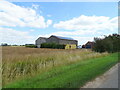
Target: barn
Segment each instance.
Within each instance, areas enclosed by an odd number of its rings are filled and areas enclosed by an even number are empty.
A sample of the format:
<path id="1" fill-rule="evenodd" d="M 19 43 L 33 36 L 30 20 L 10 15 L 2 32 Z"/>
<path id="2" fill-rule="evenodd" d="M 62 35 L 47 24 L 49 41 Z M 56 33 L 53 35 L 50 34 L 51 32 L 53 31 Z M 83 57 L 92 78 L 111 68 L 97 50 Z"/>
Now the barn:
<path id="1" fill-rule="evenodd" d="M 40 48 L 42 43 L 54 43 L 58 44 L 65 45 L 65 49 L 73 49 L 77 48 L 78 41 L 68 37 L 64 37 L 52 35 L 48 38 L 43 37 L 39 37 L 35 42 L 36 46 L 39 48 Z"/>
<path id="2" fill-rule="evenodd" d="M 43 37 L 40 37 L 35 41 L 35 45 L 39 48 L 40 48 L 42 43 L 46 43 L 47 42 L 47 38 Z"/>

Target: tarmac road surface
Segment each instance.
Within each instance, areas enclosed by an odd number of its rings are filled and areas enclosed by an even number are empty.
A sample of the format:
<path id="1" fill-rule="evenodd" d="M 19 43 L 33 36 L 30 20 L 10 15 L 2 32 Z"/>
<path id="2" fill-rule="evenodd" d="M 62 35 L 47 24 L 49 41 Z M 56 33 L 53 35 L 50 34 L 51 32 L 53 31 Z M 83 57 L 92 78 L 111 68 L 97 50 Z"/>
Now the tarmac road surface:
<path id="1" fill-rule="evenodd" d="M 84 86 L 81 88 L 118 88 L 118 70 L 119 70 L 118 67 L 119 65 L 120 67 L 120 64 L 117 64 L 114 66 L 108 71 L 101 76 L 96 78 L 95 80 L 89 82 Z M 119 71 L 119 72 L 120 72 L 120 71 Z"/>

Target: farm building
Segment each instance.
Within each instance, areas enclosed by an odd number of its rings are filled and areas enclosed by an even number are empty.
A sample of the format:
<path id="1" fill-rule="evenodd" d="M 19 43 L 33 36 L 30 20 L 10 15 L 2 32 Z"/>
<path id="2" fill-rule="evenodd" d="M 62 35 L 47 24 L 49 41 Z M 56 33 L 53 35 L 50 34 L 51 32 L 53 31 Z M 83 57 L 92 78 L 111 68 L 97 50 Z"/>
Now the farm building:
<path id="1" fill-rule="evenodd" d="M 71 38 L 58 36 L 53 35 L 48 38 L 40 37 L 35 41 L 37 42 L 35 42 L 37 47 L 40 48 L 42 43 L 54 43 L 62 45 L 65 45 L 65 49 L 73 49 L 77 48 L 78 41 Z"/>
<path id="2" fill-rule="evenodd" d="M 47 38 L 43 37 L 40 37 L 35 41 L 35 45 L 39 48 L 40 48 L 42 43 L 46 43 L 47 42 Z"/>
<path id="3" fill-rule="evenodd" d="M 94 47 L 94 42 L 92 42 L 88 41 L 85 45 L 82 46 L 82 48 L 91 49 Z"/>

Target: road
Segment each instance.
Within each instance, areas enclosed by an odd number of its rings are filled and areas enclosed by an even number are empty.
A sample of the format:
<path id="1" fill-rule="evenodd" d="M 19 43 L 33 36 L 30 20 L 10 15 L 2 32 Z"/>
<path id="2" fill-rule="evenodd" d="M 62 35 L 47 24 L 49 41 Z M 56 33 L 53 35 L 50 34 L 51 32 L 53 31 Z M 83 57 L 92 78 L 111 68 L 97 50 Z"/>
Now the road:
<path id="1" fill-rule="evenodd" d="M 84 86 L 81 88 L 118 88 L 118 64 L 114 66 L 111 68 L 111 69 L 101 76 L 96 78 L 95 80 L 89 82 Z M 119 63 L 119 65 L 120 65 L 120 64 Z"/>

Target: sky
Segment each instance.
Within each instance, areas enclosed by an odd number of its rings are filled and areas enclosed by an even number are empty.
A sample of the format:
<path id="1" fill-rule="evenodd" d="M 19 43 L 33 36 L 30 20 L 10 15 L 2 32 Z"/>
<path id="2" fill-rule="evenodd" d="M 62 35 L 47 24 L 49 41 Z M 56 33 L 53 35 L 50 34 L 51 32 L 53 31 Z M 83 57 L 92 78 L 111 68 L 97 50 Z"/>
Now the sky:
<path id="1" fill-rule="evenodd" d="M 62 36 L 66 37 L 70 37 L 76 40 L 78 40 L 78 44 L 81 45 L 85 44 L 88 41 L 93 41 L 95 36 L 96 37 L 102 37 L 105 35 L 113 34 L 114 33 L 118 33 L 118 2 L 65 2 L 62 0 L 62 2 L 31 2 L 13 2 L 2 0 L 0 0 L 0 36 L 3 36 L 0 40 L 1 43 L 15 44 L 19 45 L 26 44 L 34 44 L 36 39 L 39 37 L 48 37 L 52 35 Z"/>

